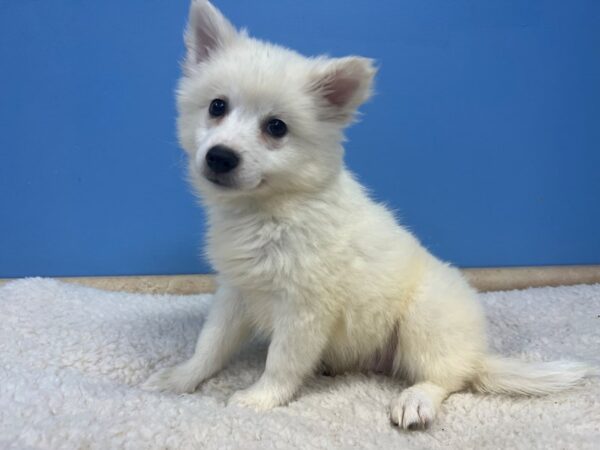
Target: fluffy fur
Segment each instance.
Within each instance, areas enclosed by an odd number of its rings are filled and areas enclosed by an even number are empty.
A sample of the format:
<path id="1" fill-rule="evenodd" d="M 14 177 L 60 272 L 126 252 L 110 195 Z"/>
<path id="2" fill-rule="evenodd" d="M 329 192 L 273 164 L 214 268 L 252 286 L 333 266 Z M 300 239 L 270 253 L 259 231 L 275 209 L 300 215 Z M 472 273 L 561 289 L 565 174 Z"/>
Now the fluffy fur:
<path id="1" fill-rule="evenodd" d="M 486 344 L 484 318 L 476 294 L 457 270 L 433 257 L 382 205 L 373 202 L 343 164 L 343 129 L 352 121 L 357 109 L 370 95 L 375 69 L 371 60 L 359 57 L 337 58 L 306 58 L 290 50 L 251 38 L 233 27 L 207 0 L 194 0 L 186 33 L 187 54 L 178 93 L 180 142 L 189 156 L 189 175 L 206 208 L 209 223 L 207 253 L 218 274 L 219 287 L 209 317 L 199 337 L 194 356 L 185 363 L 153 374 L 146 387 L 188 393 L 223 368 L 232 354 L 254 333 L 271 339 L 264 373 L 256 384 L 235 394 L 230 401 L 258 409 L 269 409 L 290 402 L 305 379 L 319 369 L 335 373 L 351 370 L 375 370 L 406 379 L 413 385 L 391 400 L 391 421 L 408 429 L 426 427 L 434 418 L 442 401 L 451 393 L 468 388 L 488 392 L 538 395 L 568 388 L 582 378 L 588 370 L 584 364 L 560 362 L 531 365 L 489 355 Z M 242 161 L 231 173 L 216 175 L 207 167 L 206 154 L 215 145 L 227 145 Z M 289 132 L 282 138 L 273 138 L 264 131 L 264 122 L 273 116 L 286 122 Z M 215 119 L 208 114 L 209 104 L 215 97 L 227 100 L 228 114 Z"/>

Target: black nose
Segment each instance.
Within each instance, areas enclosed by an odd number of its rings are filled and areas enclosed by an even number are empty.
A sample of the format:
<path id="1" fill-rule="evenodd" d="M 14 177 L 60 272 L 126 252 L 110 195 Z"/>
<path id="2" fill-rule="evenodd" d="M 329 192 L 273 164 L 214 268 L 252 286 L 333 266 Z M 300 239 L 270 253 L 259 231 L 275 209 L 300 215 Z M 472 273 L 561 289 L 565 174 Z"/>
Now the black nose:
<path id="1" fill-rule="evenodd" d="M 209 168 L 214 172 L 220 174 L 229 172 L 239 165 L 239 156 L 231 149 L 222 145 L 216 145 L 209 149 L 206 155 L 206 162 Z"/>

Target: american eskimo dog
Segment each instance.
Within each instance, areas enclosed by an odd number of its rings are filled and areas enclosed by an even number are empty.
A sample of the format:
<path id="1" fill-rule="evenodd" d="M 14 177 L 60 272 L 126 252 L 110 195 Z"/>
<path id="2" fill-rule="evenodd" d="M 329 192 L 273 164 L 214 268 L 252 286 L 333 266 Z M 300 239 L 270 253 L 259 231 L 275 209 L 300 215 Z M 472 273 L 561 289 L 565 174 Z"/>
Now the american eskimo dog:
<path id="1" fill-rule="evenodd" d="M 305 379 L 316 371 L 378 370 L 411 384 L 390 400 L 391 421 L 406 429 L 423 428 L 432 422 L 444 398 L 454 392 L 469 388 L 479 392 L 534 395 L 554 392 L 574 386 L 588 371 L 587 365 L 572 362 L 524 363 L 488 353 L 484 317 L 476 294 L 457 270 L 432 256 L 410 232 L 400 226 L 386 207 L 373 201 L 343 163 L 344 129 L 353 121 L 358 107 L 369 98 L 376 69 L 370 59 L 353 56 L 341 58 L 305 57 L 291 50 L 253 38 L 236 28 L 207 0 L 193 0 L 185 37 L 187 52 L 177 93 L 179 139 L 189 158 L 189 175 L 204 204 L 208 218 L 207 254 L 218 274 L 218 289 L 192 358 L 184 363 L 155 373 L 144 385 L 149 388 L 187 393 L 222 369 L 233 353 L 254 333 L 270 339 L 265 371 L 254 385 L 233 395 L 229 402 L 261 410 L 281 406 L 292 400 Z"/>

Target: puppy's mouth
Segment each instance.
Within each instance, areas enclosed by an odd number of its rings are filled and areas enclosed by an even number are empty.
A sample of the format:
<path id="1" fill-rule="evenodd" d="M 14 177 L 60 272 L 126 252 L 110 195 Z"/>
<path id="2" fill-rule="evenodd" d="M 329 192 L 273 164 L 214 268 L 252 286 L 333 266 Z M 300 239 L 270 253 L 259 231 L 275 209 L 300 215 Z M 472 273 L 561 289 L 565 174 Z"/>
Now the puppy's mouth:
<path id="1" fill-rule="evenodd" d="M 223 190 L 236 191 L 242 190 L 247 191 L 253 191 L 258 189 L 265 185 L 265 181 L 262 177 L 260 180 L 255 186 L 251 187 L 245 186 L 247 187 L 241 186 L 238 182 L 233 179 L 229 177 L 219 176 L 213 173 L 205 173 L 203 177 L 207 180 L 213 185 Z"/>
<path id="2" fill-rule="evenodd" d="M 205 178 L 213 184 L 220 187 L 220 188 L 227 189 L 232 189 L 236 188 L 236 185 L 230 180 L 226 178 L 220 177 L 216 175 L 212 174 L 207 174 L 206 173 Z"/>

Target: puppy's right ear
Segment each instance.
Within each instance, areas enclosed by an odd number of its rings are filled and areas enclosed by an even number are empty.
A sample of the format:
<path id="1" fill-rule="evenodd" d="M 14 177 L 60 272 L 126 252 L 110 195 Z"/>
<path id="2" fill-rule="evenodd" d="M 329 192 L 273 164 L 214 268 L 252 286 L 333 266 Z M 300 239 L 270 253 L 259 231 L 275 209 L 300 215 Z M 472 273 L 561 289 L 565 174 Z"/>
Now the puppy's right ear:
<path id="1" fill-rule="evenodd" d="M 328 59 L 322 57 L 314 60 L 315 66 L 309 80 L 309 91 L 316 94 L 321 100 L 321 119 L 330 120 L 346 125 L 355 117 L 357 108 L 371 96 L 373 80 L 376 70 L 373 60 L 361 57 L 351 56 L 349 57 Z"/>
<path id="2" fill-rule="evenodd" d="M 187 53 L 184 65 L 184 70 L 189 71 L 198 64 L 208 59 L 213 52 L 227 45 L 238 37 L 238 33 L 232 24 L 207 0 L 192 0 L 190 8 L 188 23 L 184 37 Z"/>

